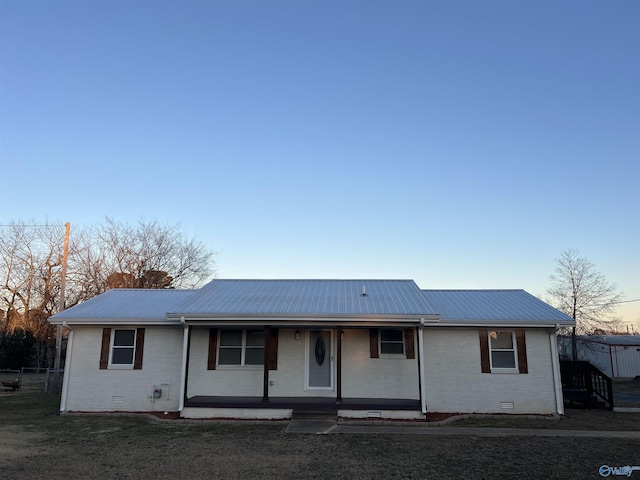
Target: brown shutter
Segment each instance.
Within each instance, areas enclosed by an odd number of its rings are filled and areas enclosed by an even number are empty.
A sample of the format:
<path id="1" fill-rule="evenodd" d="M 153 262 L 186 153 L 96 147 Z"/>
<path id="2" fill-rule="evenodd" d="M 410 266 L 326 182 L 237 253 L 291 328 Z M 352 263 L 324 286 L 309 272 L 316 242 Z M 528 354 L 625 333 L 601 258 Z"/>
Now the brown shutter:
<path id="1" fill-rule="evenodd" d="M 491 373 L 490 363 L 489 356 L 489 349 L 488 330 L 480 330 L 479 333 L 480 348 L 481 364 L 481 369 L 482 373 Z"/>
<path id="2" fill-rule="evenodd" d="M 268 361 L 268 370 L 277 370 L 278 341 L 278 328 L 271 328 L 267 330 L 269 333 L 268 338 L 265 339 L 265 341 L 269 342 L 268 353 L 269 356 Z"/>
<path id="3" fill-rule="evenodd" d="M 370 358 L 379 358 L 378 343 L 378 329 L 372 328 L 370 330 L 369 328 L 370 340 Z"/>
<path id="4" fill-rule="evenodd" d="M 518 357 L 519 373 L 524 374 L 528 374 L 528 368 L 526 346 L 526 339 L 524 330 L 516 330 L 516 334 Z"/>
<path id="5" fill-rule="evenodd" d="M 137 328 L 136 331 L 136 342 L 134 362 L 134 369 L 138 370 L 142 369 L 143 355 L 144 348 L 144 344 L 145 328 Z"/>
<path id="6" fill-rule="evenodd" d="M 111 333 L 111 328 L 103 328 L 99 367 L 101 369 L 107 369 L 108 364 L 110 343 Z"/>
<path id="7" fill-rule="evenodd" d="M 404 337 L 405 345 L 406 359 L 415 359 L 414 330 L 413 328 L 409 328 L 404 330 Z"/>
<path id="8" fill-rule="evenodd" d="M 207 370 L 215 370 L 216 368 L 217 339 L 217 329 L 213 328 L 210 328 L 209 333 L 208 359 Z"/>

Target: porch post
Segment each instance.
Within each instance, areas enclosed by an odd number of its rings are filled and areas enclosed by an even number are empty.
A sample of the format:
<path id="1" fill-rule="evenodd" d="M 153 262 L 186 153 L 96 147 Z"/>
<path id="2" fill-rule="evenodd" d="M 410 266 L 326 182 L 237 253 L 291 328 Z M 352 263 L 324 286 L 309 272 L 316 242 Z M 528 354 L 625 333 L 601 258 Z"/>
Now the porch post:
<path id="1" fill-rule="evenodd" d="M 265 329 L 264 340 L 264 359 L 263 382 L 263 402 L 269 402 L 269 374 L 270 342 L 271 327 L 267 325 Z"/>
<path id="2" fill-rule="evenodd" d="M 342 328 L 337 326 L 336 333 L 337 338 L 336 343 L 336 402 L 341 404 L 342 400 L 342 380 L 341 369 L 342 335 Z"/>

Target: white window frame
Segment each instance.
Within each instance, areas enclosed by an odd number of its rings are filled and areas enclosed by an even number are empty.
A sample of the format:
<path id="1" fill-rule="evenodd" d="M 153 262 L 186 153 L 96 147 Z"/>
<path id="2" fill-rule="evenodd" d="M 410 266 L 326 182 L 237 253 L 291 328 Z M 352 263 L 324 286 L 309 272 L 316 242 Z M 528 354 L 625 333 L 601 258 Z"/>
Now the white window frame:
<path id="1" fill-rule="evenodd" d="M 405 335 L 404 329 L 394 328 L 380 328 L 378 337 L 378 346 L 379 356 L 381 357 L 402 358 L 406 358 L 406 354 Z M 383 343 L 390 344 L 395 344 L 402 343 L 402 353 L 384 353 L 382 349 Z M 401 341 L 382 341 L 383 331 L 395 331 L 400 332 L 401 337 Z"/>
<path id="2" fill-rule="evenodd" d="M 263 369 L 264 367 L 264 351 L 266 346 L 266 331 L 259 328 L 231 328 L 229 329 L 219 329 L 218 334 L 218 340 L 216 360 L 218 367 L 223 368 L 239 368 L 237 367 Z M 240 349 L 241 347 L 241 358 L 239 364 L 220 363 L 220 351 L 229 348 L 238 348 L 238 346 L 226 346 L 222 345 L 222 336 L 224 331 L 241 331 L 242 335 Z M 262 357 L 263 363 L 257 364 L 245 364 L 246 352 L 247 349 L 261 349 L 263 353 Z M 262 347 L 254 346 L 247 346 L 247 331 L 262 331 L 264 340 Z"/>
<path id="3" fill-rule="evenodd" d="M 134 369 L 136 348 L 137 336 L 137 328 L 113 328 L 111 332 L 110 344 L 109 351 L 109 358 L 108 369 Z M 113 363 L 113 355 L 115 349 L 126 349 L 132 349 L 133 353 L 131 363 L 129 364 Z M 118 346 L 114 345 L 116 333 L 118 331 L 133 331 L 133 344 L 130 346 Z"/>
<path id="4" fill-rule="evenodd" d="M 519 373 L 517 343 L 516 332 L 513 330 L 490 330 L 488 333 L 488 339 L 489 357 L 491 372 L 494 373 Z M 514 367 L 494 367 L 493 362 L 493 357 L 492 353 L 495 352 L 512 352 L 514 359 Z M 508 349 L 500 348 L 493 348 L 492 343 L 492 333 L 507 333 L 511 334 L 512 342 L 512 348 Z"/>

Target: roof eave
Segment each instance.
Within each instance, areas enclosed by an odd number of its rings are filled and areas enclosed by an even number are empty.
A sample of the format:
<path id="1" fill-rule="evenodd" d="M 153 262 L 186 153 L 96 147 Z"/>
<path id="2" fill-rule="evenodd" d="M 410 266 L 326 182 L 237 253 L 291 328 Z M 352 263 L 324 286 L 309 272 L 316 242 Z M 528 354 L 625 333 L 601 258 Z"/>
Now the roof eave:
<path id="1" fill-rule="evenodd" d="M 259 324 L 308 326 L 315 325 L 329 325 L 333 324 L 345 326 L 379 325 L 388 324 L 404 324 L 417 325 L 424 319 L 433 322 L 438 320 L 437 315 L 381 315 L 369 314 L 365 315 L 343 314 L 326 315 L 318 314 L 266 314 L 262 315 L 240 314 L 187 314 L 168 314 L 168 318 L 179 320 L 183 318 L 189 324 L 222 324 L 226 323 L 233 324 Z"/>
<path id="2" fill-rule="evenodd" d="M 575 322 L 547 320 L 468 320 L 442 320 L 435 325 L 430 326 L 447 327 L 478 327 L 482 328 L 493 327 L 518 328 L 546 328 L 569 327 L 574 326 Z"/>
<path id="3" fill-rule="evenodd" d="M 116 318 L 106 317 L 104 318 L 61 318 L 48 321 L 53 325 L 87 326 L 106 325 L 146 325 L 171 326 L 180 325 L 181 323 L 179 319 L 169 319 L 165 317 L 159 318 Z"/>

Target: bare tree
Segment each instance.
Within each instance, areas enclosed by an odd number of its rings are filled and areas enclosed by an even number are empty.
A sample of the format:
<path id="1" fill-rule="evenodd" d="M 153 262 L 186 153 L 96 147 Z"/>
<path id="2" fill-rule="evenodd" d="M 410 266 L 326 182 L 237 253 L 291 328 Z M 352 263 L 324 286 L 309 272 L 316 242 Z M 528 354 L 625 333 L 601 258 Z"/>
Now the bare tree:
<path id="1" fill-rule="evenodd" d="M 38 338 L 48 338 L 53 330 L 46 320 L 56 310 L 60 284 L 60 274 L 62 255 L 62 229 L 58 226 L 15 222 L 3 227 L 0 236 L 0 303 L 4 312 L 3 330 L 11 332 L 18 328 L 32 333 Z"/>
<path id="2" fill-rule="evenodd" d="M 552 283 L 547 292 L 552 298 L 551 303 L 557 308 L 573 318 L 576 322 L 576 326 L 572 328 L 572 341 L 573 359 L 577 360 L 576 334 L 590 334 L 597 330 L 609 330 L 611 325 L 614 325 L 617 319 L 607 317 L 612 313 L 622 297 L 622 293 L 618 293 L 616 284 L 609 284 L 604 275 L 595 270 L 595 266 L 589 259 L 579 256 L 578 250 L 564 250 L 556 260 L 555 272 L 549 277 Z"/>
<path id="3" fill-rule="evenodd" d="M 200 242 L 189 238 L 175 225 L 161 225 L 157 222 L 139 221 L 134 227 L 108 218 L 104 225 L 84 229 L 75 227 L 69 245 L 65 308 L 72 306 L 102 293 L 110 288 L 192 288 L 200 286 L 215 274 L 214 254 Z M 0 229 L 0 331 L 13 332 L 17 327 L 33 333 L 37 338 L 48 338 L 53 331 L 46 319 L 57 311 L 60 288 L 60 276 L 63 248 L 64 226 L 14 222 Z"/>
<path id="4" fill-rule="evenodd" d="M 107 218 L 106 224 L 96 230 L 95 240 L 103 262 L 102 270 L 106 275 L 106 287 L 151 288 L 192 288 L 200 286 L 215 273 L 214 253 L 209 250 L 200 242 L 189 238 L 179 230 L 178 225 L 161 225 L 156 221 L 148 222 L 141 220 L 134 226 L 117 222 L 112 219 Z"/>

